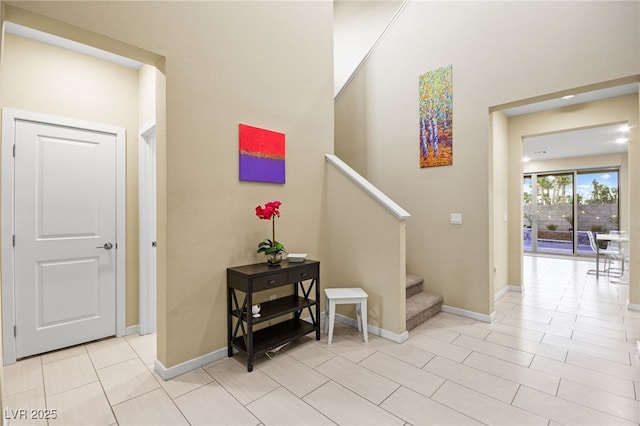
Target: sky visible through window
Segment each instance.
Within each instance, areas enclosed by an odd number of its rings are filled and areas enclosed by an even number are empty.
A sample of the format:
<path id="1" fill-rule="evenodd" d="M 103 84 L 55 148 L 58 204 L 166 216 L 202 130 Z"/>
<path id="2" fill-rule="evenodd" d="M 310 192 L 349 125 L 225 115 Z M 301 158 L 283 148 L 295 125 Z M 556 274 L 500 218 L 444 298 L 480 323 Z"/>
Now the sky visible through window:
<path id="1" fill-rule="evenodd" d="M 582 200 L 588 200 L 592 198 L 592 193 L 594 189 L 593 181 L 595 180 L 598 184 L 609 187 L 612 190 L 617 192 L 619 183 L 618 180 L 619 174 L 617 170 L 606 170 L 608 171 L 595 172 L 591 173 L 579 172 L 577 176 L 577 193 Z M 530 194 L 531 192 L 531 180 L 529 176 L 524 178 L 523 187 L 523 192 Z M 569 182 L 565 187 L 566 193 L 570 194 L 572 193 L 571 182 Z M 539 178 L 545 176 L 554 181 L 556 176 L 539 174 Z"/>

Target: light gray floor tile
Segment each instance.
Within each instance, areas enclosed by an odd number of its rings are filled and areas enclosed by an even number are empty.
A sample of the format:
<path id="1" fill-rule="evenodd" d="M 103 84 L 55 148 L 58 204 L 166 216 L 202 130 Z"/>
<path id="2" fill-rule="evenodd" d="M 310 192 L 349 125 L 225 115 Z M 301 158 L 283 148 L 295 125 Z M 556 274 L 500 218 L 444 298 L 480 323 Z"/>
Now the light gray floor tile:
<path id="1" fill-rule="evenodd" d="M 401 344 L 381 338 L 374 339 L 370 339 L 369 343 L 365 346 L 388 355 L 396 359 L 420 368 L 424 366 L 428 361 L 432 359 L 435 355 L 429 352 L 420 349 L 408 344 L 407 341 Z"/>
<path id="2" fill-rule="evenodd" d="M 369 369 L 374 372 L 389 379 L 390 380 L 425 396 L 429 397 L 444 383 L 444 379 L 419 368 L 393 358 L 385 354 L 377 353 L 362 361 L 359 365 Z"/>
<path id="3" fill-rule="evenodd" d="M 450 359 L 454 361 L 461 362 L 471 353 L 471 350 L 424 336 L 418 335 L 409 340 L 407 344 L 428 352 Z"/>
<path id="4" fill-rule="evenodd" d="M 556 346 L 546 344 L 505 334 L 498 332 L 493 332 L 484 340 L 486 341 L 494 343 L 528 353 L 541 356 L 560 361 L 565 361 L 568 349 L 560 348 Z"/>
<path id="5" fill-rule="evenodd" d="M 382 403 L 381 407 L 412 425 L 449 425 L 453 426 L 474 425 L 481 425 L 482 423 L 471 418 L 432 399 L 403 387 L 401 387 Z"/>
<path id="6" fill-rule="evenodd" d="M 309 343 L 295 347 L 286 352 L 287 354 L 308 366 L 314 368 L 337 355 L 336 354 L 326 349 L 326 345 Z"/>
<path id="7" fill-rule="evenodd" d="M 264 362 L 259 366 L 259 370 L 267 375 L 291 392 L 299 397 L 303 397 L 329 380 L 327 377 L 297 360 L 285 354 L 276 357 L 275 359 Z"/>
<path id="8" fill-rule="evenodd" d="M 609 375 L 597 372 L 581 367 L 540 357 L 536 357 L 532 363 L 531 368 L 545 373 L 554 376 L 580 383 L 629 398 L 634 398 L 635 393 L 633 385 L 632 378 L 624 379 Z"/>
<path id="9" fill-rule="evenodd" d="M 98 370 L 98 375 L 111 405 L 115 405 L 140 395 L 144 394 L 160 387 L 160 385 L 149 370 L 143 363 L 141 359 L 137 358 L 132 360 L 117 364 Z"/>
<path id="10" fill-rule="evenodd" d="M 87 344 L 85 347 L 93 364 L 95 369 L 98 369 L 125 361 L 137 358 L 138 356 L 125 339 L 119 339 L 114 338 Z"/>
<path id="11" fill-rule="evenodd" d="M 636 423 L 640 423 L 640 402 L 634 399 L 626 398 L 588 386 L 566 380 L 562 380 L 557 395 L 558 397 L 608 414 L 626 419 Z"/>
<path id="12" fill-rule="evenodd" d="M 543 339 L 543 343 L 561 348 L 574 351 L 625 364 L 629 365 L 629 353 L 620 351 L 615 349 L 571 339 L 567 339 L 555 336 L 546 335 Z"/>
<path id="13" fill-rule="evenodd" d="M 556 394 L 560 380 L 559 378 L 545 373 L 505 361 L 480 353 L 474 352 L 465 360 L 464 364 L 516 383 L 519 383 L 537 390 L 554 395 Z"/>
<path id="14" fill-rule="evenodd" d="M 226 359 L 205 368 L 205 371 L 219 383 L 242 404 L 245 405 L 265 395 L 280 386 L 278 383 L 263 373 L 259 368 L 255 368 L 251 373 L 247 372 L 246 365 L 238 361 L 236 357 Z"/>
<path id="15" fill-rule="evenodd" d="M 47 426 L 48 420 L 34 415 L 34 410 L 36 415 L 39 410 L 46 410 L 47 408 L 44 393 L 44 389 L 41 387 L 2 397 L 4 406 L 3 410 L 4 418 L 12 426 L 25 426 L 30 425 Z"/>
<path id="16" fill-rule="evenodd" d="M 277 426 L 307 426 L 335 425 L 332 421 L 317 410 L 290 392 L 286 389 L 281 387 L 273 391 L 261 398 L 247 405 L 247 408 L 266 426 L 272 425 Z"/>
<path id="17" fill-rule="evenodd" d="M 141 426 L 145 425 L 154 426 L 179 426 L 183 425 L 188 426 L 189 424 L 173 402 L 162 389 L 158 389 L 136 397 L 116 405 L 113 407 L 119 426 Z"/>
<path id="18" fill-rule="evenodd" d="M 524 366 L 528 366 L 533 358 L 533 354 L 494 343 L 466 336 L 461 336 L 453 342 L 454 345 L 466 348 L 466 349 L 478 352 Z"/>
<path id="19" fill-rule="evenodd" d="M 448 380 L 490 396 L 496 399 L 509 403 L 511 402 L 519 386 L 517 383 L 509 381 L 477 369 L 445 359 L 441 357 L 436 357 L 423 368 L 432 373 Z"/>
<path id="20" fill-rule="evenodd" d="M 334 340 L 331 345 L 322 346 L 323 348 L 355 363 L 357 363 L 374 353 L 375 351 L 362 344 L 356 342 L 350 339 L 341 339 L 339 340 Z"/>
<path id="21" fill-rule="evenodd" d="M 175 399 L 175 403 L 191 425 L 205 425 L 254 426 L 261 422 L 256 417 L 218 383 L 212 382 L 193 391 L 183 395 Z"/>
<path id="22" fill-rule="evenodd" d="M 318 389 L 303 398 L 303 400 L 332 421 L 339 425 L 385 426 L 398 425 L 404 425 L 405 421 L 395 416 L 366 399 L 332 381 L 330 381 Z"/>
<path id="23" fill-rule="evenodd" d="M 433 399 L 436 401 L 483 423 L 490 425 L 503 425 L 507 426 L 516 425 L 547 425 L 548 419 L 528 412 L 513 406 L 508 402 L 503 402 L 455 383 L 448 381 L 434 394 Z"/>
<path id="24" fill-rule="evenodd" d="M 40 389 L 44 390 L 44 384 L 42 372 L 42 364 L 41 357 L 32 357 L 3 367 L 2 375 L 3 373 L 2 393 L 3 397 L 16 394 L 35 389 Z"/>
<path id="25" fill-rule="evenodd" d="M 56 410 L 56 414 L 55 419 L 49 420 L 49 426 L 60 425 L 76 425 L 80 426 L 91 425 L 102 425 L 107 426 L 112 424 L 116 421 L 114 417 L 108 401 L 99 382 L 92 383 L 47 397 L 47 406 Z"/>
<path id="26" fill-rule="evenodd" d="M 43 364 L 43 372 L 45 387 L 45 395 L 51 395 L 68 390 L 97 381 L 98 377 L 86 352 L 83 354 Z"/>
<path id="27" fill-rule="evenodd" d="M 377 405 L 390 395 L 400 385 L 366 368 L 340 357 L 336 357 L 317 367 L 316 370 L 337 383 L 365 398 Z"/>
<path id="28" fill-rule="evenodd" d="M 545 416 L 555 422 L 565 425 L 625 425 L 629 426 L 637 424 L 581 405 L 522 386 L 518 392 L 514 400 L 513 405 L 540 416 Z"/>
<path id="29" fill-rule="evenodd" d="M 201 368 L 197 368 L 195 369 L 166 381 L 160 377 L 158 373 L 152 370 L 152 373 L 156 379 L 168 394 L 170 398 L 174 399 L 182 395 L 213 381 L 213 378 Z"/>

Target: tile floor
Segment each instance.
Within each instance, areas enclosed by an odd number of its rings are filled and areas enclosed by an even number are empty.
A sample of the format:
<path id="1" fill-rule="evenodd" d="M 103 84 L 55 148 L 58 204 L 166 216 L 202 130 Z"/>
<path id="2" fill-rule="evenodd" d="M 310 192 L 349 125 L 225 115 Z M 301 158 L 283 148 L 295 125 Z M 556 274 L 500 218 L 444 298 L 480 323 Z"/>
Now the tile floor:
<path id="1" fill-rule="evenodd" d="M 640 312 L 626 310 L 627 286 L 586 274 L 593 262 L 525 256 L 526 293 L 507 292 L 496 303 L 496 321 L 491 325 L 442 312 L 410 333 L 409 341 L 399 345 L 371 335 L 366 345 L 355 329 L 337 324 L 332 346 L 308 336 L 283 349 L 273 360 L 260 356 L 252 373 L 247 373 L 243 356 L 220 360 L 164 383 L 152 370 L 156 336 L 132 336 L 101 341 L 27 359 L 4 368 L 4 406 L 11 410 L 4 417 L 19 417 L 19 410 L 56 410 L 57 418 L 48 421 L 48 425 L 323 425 L 327 424 L 356 425 L 486 424 L 491 425 L 637 425 L 640 421 L 640 365 L 634 344 L 640 337 Z M 29 424 L 21 420 L 11 420 L 10 424 Z"/>

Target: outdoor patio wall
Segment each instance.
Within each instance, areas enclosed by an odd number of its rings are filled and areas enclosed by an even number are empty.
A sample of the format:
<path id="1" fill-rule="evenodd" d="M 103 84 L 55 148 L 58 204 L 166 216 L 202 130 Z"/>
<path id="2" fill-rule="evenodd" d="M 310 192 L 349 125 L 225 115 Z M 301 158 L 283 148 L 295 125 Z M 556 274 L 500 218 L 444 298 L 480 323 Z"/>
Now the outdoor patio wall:
<path id="1" fill-rule="evenodd" d="M 618 205 L 614 204 L 578 204 L 578 210 L 579 214 L 578 219 L 578 230 L 591 231 L 593 227 L 601 227 L 604 229 L 597 232 L 606 233 L 612 229 L 617 230 L 618 228 L 613 222 L 618 215 Z M 572 216 L 572 204 L 564 204 L 562 205 L 543 205 L 537 207 L 539 217 L 538 226 L 538 230 L 547 230 L 549 225 L 555 225 L 557 231 L 568 231 L 573 229 L 572 225 L 566 220 L 562 218 L 562 214 Z M 583 210 L 586 214 L 580 214 Z"/>
<path id="2" fill-rule="evenodd" d="M 345 176 L 332 165 L 326 164 L 326 212 L 325 259 L 331 265 L 329 279 L 323 278 L 323 287 L 361 287 L 368 293 L 368 324 L 401 336 L 406 330 L 406 261 L 405 257 L 406 235 L 406 221 L 397 218 L 382 205 Z M 338 306 L 337 312 L 355 319 L 355 311 L 353 305 Z"/>
<path id="3" fill-rule="evenodd" d="M 325 153 L 333 151 L 333 72 L 332 43 L 333 19 L 331 2 L 123 2 L 101 1 L 73 2 L 44 1 L 40 2 L 10 2 L 17 9 L 25 9 L 38 15 L 31 23 L 62 35 L 134 58 L 158 67 L 166 78 L 166 105 L 158 104 L 158 360 L 167 368 L 213 353 L 226 355 L 226 267 L 265 261 L 263 256 L 256 254 L 257 244 L 271 234 L 271 224 L 255 217 L 255 207 L 271 200 L 282 200 L 281 215 L 276 224 L 276 236 L 290 252 L 307 252 L 310 258 L 320 260 L 320 239 Z M 286 137 L 286 185 L 239 181 L 238 123 L 243 123 L 284 133 Z"/>
<path id="4" fill-rule="evenodd" d="M 407 269 L 425 278 L 424 289 L 442 294 L 446 305 L 487 315 L 492 314 L 491 301 L 494 296 L 491 281 L 493 267 L 506 268 L 510 265 L 492 265 L 489 234 L 491 190 L 489 111 L 492 107 L 583 86 L 639 74 L 639 4 L 635 2 L 412 2 L 408 4 L 354 78 L 336 102 L 336 154 L 410 212 L 412 216 L 407 232 Z M 419 168 L 418 78 L 421 74 L 451 64 L 453 73 L 453 166 Z M 518 226 L 517 236 L 521 234 L 520 214 L 508 212 L 509 225 Z M 462 225 L 450 225 L 450 213 L 462 213 Z M 351 146 L 367 146 L 365 151 L 353 150 Z M 508 164 L 493 164 L 491 167 L 508 167 Z M 522 161 L 509 156 L 509 163 Z M 492 214 L 502 216 L 503 212 L 493 210 Z"/>
<path id="5" fill-rule="evenodd" d="M 568 107 L 509 118 L 510 158 L 522 159 L 522 137 L 607 124 L 628 122 L 632 128 L 631 138 L 628 144 L 630 152 L 626 154 L 612 154 L 596 156 L 578 157 L 526 163 L 511 161 L 509 171 L 509 180 L 515 184 L 509 186 L 509 216 L 518 219 L 509 223 L 509 246 L 519 249 L 510 250 L 509 259 L 509 285 L 522 286 L 522 227 L 525 223 L 522 218 L 522 179 L 524 173 L 581 169 L 589 169 L 603 167 L 620 167 L 619 181 L 620 185 L 620 229 L 632 232 L 630 219 L 633 215 L 631 208 L 630 173 L 632 155 L 631 146 L 637 144 L 639 118 L 638 103 L 638 94 L 633 94 L 584 104 L 577 108 Z M 637 181 L 633 184 L 638 185 Z"/>

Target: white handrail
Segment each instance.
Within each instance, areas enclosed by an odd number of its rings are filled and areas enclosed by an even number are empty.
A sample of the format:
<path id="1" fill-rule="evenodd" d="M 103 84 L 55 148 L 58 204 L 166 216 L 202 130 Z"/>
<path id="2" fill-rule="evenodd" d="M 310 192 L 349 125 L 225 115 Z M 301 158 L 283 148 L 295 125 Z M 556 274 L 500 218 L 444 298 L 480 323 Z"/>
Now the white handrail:
<path id="1" fill-rule="evenodd" d="M 357 185 L 363 190 L 387 209 L 397 218 L 401 220 L 405 220 L 411 217 L 409 213 L 392 200 L 376 187 L 349 166 L 333 154 L 325 154 L 326 160 Z"/>

